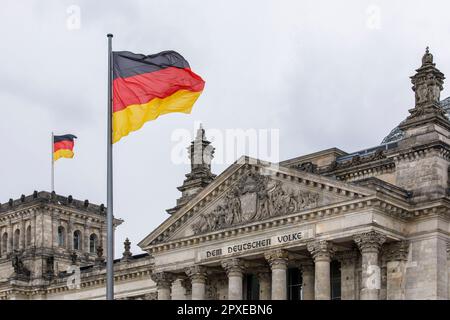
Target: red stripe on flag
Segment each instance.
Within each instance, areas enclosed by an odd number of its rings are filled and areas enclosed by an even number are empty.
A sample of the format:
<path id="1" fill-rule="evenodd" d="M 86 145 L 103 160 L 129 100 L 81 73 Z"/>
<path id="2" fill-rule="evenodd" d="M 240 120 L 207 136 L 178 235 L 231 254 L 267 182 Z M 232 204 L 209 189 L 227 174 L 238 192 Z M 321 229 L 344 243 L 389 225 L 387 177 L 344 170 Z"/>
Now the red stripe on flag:
<path id="1" fill-rule="evenodd" d="M 54 143 L 54 152 L 59 151 L 57 150 L 64 149 L 73 150 L 74 144 L 74 142 L 69 140 L 63 140 L 65 141 L 61 141 Z"/>
<path id="2" fill-rule="evenodd" d="M 180 90 L 186 90 L 196 92 L 202 91 L 205 83 L 202 78 L 187 68 L 168 67 L 164 69 L 157 71 L 124 78 L 116 78 L 113 82 L 113 91 L 114 95 L 113 106 L 113 112 L 119 111 L 125 109 L 128 105 L 145 104 L 155 98 L 163 99 Z"/>

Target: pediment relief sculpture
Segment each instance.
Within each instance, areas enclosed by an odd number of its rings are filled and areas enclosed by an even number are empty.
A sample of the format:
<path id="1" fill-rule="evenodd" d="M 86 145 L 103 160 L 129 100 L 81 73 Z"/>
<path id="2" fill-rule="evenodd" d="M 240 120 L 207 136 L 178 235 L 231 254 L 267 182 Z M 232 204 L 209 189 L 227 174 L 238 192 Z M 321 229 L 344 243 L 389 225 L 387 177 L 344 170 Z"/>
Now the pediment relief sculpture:
<path id="1" fill-rule="evenodd" d="M 222 202 L 217 205 L 212 211 L 200 214 L 198 221 L 192 225 L 194 234 L 198 234 L 217 230 L 232 226 L 268 219 L 277 216 L 285 215 L 297 212 L 306 209 L 318 206 L 320 194 L 302 190 L 295 190 L 283 184 L 279 181 L 269 179 L 269 177 L 252 172 L 249 172 L 240 179 L 237 184 L 228 191 Z"/>

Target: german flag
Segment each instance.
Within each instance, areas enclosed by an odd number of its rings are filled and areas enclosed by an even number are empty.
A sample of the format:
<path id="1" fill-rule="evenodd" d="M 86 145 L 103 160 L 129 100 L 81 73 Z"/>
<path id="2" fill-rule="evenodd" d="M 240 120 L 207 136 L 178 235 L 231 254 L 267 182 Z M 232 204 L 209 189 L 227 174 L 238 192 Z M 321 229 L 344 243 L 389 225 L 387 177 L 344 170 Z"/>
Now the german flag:
<path id="1" fill-rule="evenodd" d="M 53 157 L 54 161 L 58 160 L 60 158 L 73 158 L 74 155 L 73 150 L 74 145 L 74 141 L 77 137 L 71 134 L 68 134 L 64 135 L 54 136 L 53 141 Z"/>
<path id="2" fill-rule="evenodd" d="M 174 112 L 190 113 L 193 105 L 203 90 L 205 83 L 201 77 L 191 71 L 189 64 L 180 54 L 174 51 L 164 51 L 157 54 L 149 55 L 136 54 L 125 51 L 113 52 L 113 144 L 131 132 L 141 128 L 145 122 L 155 119 L 161 115 Z"/>

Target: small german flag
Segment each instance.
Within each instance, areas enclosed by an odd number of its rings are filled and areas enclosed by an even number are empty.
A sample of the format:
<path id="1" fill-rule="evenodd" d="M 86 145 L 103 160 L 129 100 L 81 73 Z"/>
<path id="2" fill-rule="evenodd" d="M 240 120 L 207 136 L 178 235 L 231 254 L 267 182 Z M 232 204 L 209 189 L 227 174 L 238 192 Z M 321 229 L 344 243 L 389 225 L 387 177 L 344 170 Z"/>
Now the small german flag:
<path id="1" fill-rule="evenodd" d="M 67 135 L 61 135 L 57 136 L 55 135 L 53 139 L 53 157 L 54 161 L 58 160 L 60 158 L 73 158 L 74 155 L 73 151 L 74 145 L 74 141 L 77 137 L 75 135 L 69 134 L 65 134 Z"/>
<path id="2" fill-rule="evenodd" d="M 189 64 L 180 54 L 174 51 L 164 51 L 158 54 L 148 55 L 136 54 L 125 51 L 113 52 L 113 143 L 132 132 L 141 128 L 145 122 L 155 119 L 161 115 L 174 112 L 190 113 L 193 105 L 203 90 L 205 83 L 200 76 L 191 71 Z"/>

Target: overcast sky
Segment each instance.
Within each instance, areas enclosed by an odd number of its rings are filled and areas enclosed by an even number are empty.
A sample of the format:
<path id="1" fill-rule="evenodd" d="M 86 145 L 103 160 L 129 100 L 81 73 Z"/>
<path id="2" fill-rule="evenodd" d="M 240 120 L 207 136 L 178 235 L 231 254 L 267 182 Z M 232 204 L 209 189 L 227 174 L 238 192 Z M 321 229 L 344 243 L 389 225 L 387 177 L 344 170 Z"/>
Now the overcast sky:
<path id="1" fill-rule="evenodd" d="M 130 237 L 133 253 L 141 252 L 136 244 L 169 216 L 164 209 L 173 207 L 180 194 L 176 187 L 181 184 L 190 166 L 173 162 L 172 152 L 179 143 L 171 137 L 179 129 L 194 131 L 194 124 L 202 122 L 206 129 L 226 130 L 231 129 L 279 129 L 279 153 L 282 160 L 336 146 L 348 152 L 378 145 L 388 132 L 405 118 L 415 101 L 409 78 L 419 66 L 425 47 L 429 46 L 441 71 L 450 75 L 449 1 L 303 1 L 182 0 L 138 1 L 59 1 L 3 0 L 0 12 L 0 109 L 1 164 L 0 169 L 0 202 L 39 190 L 50 190 L 50 132 L 76 134 L 75 159 L 61 159 L 56 164 L 56 192 L 95 203 L 106 203 L 106 153 L 107 33 L 114 33 L 114 49 L 149 54 L 171 49 L 180 52 L 189 62 L 193 70 L 205 79 L 206 86 L 191 115 L 170 114 L 151 122 L 114 145 L 115 216 L 126 220 L 116 232 L 116 257 L 122 254 L 124 237 Z M 213 163 L 213 171 L 220 174 L 229 163 Z M 442 98 L 448 97 L 450 91 L 445 87 Z"/>

